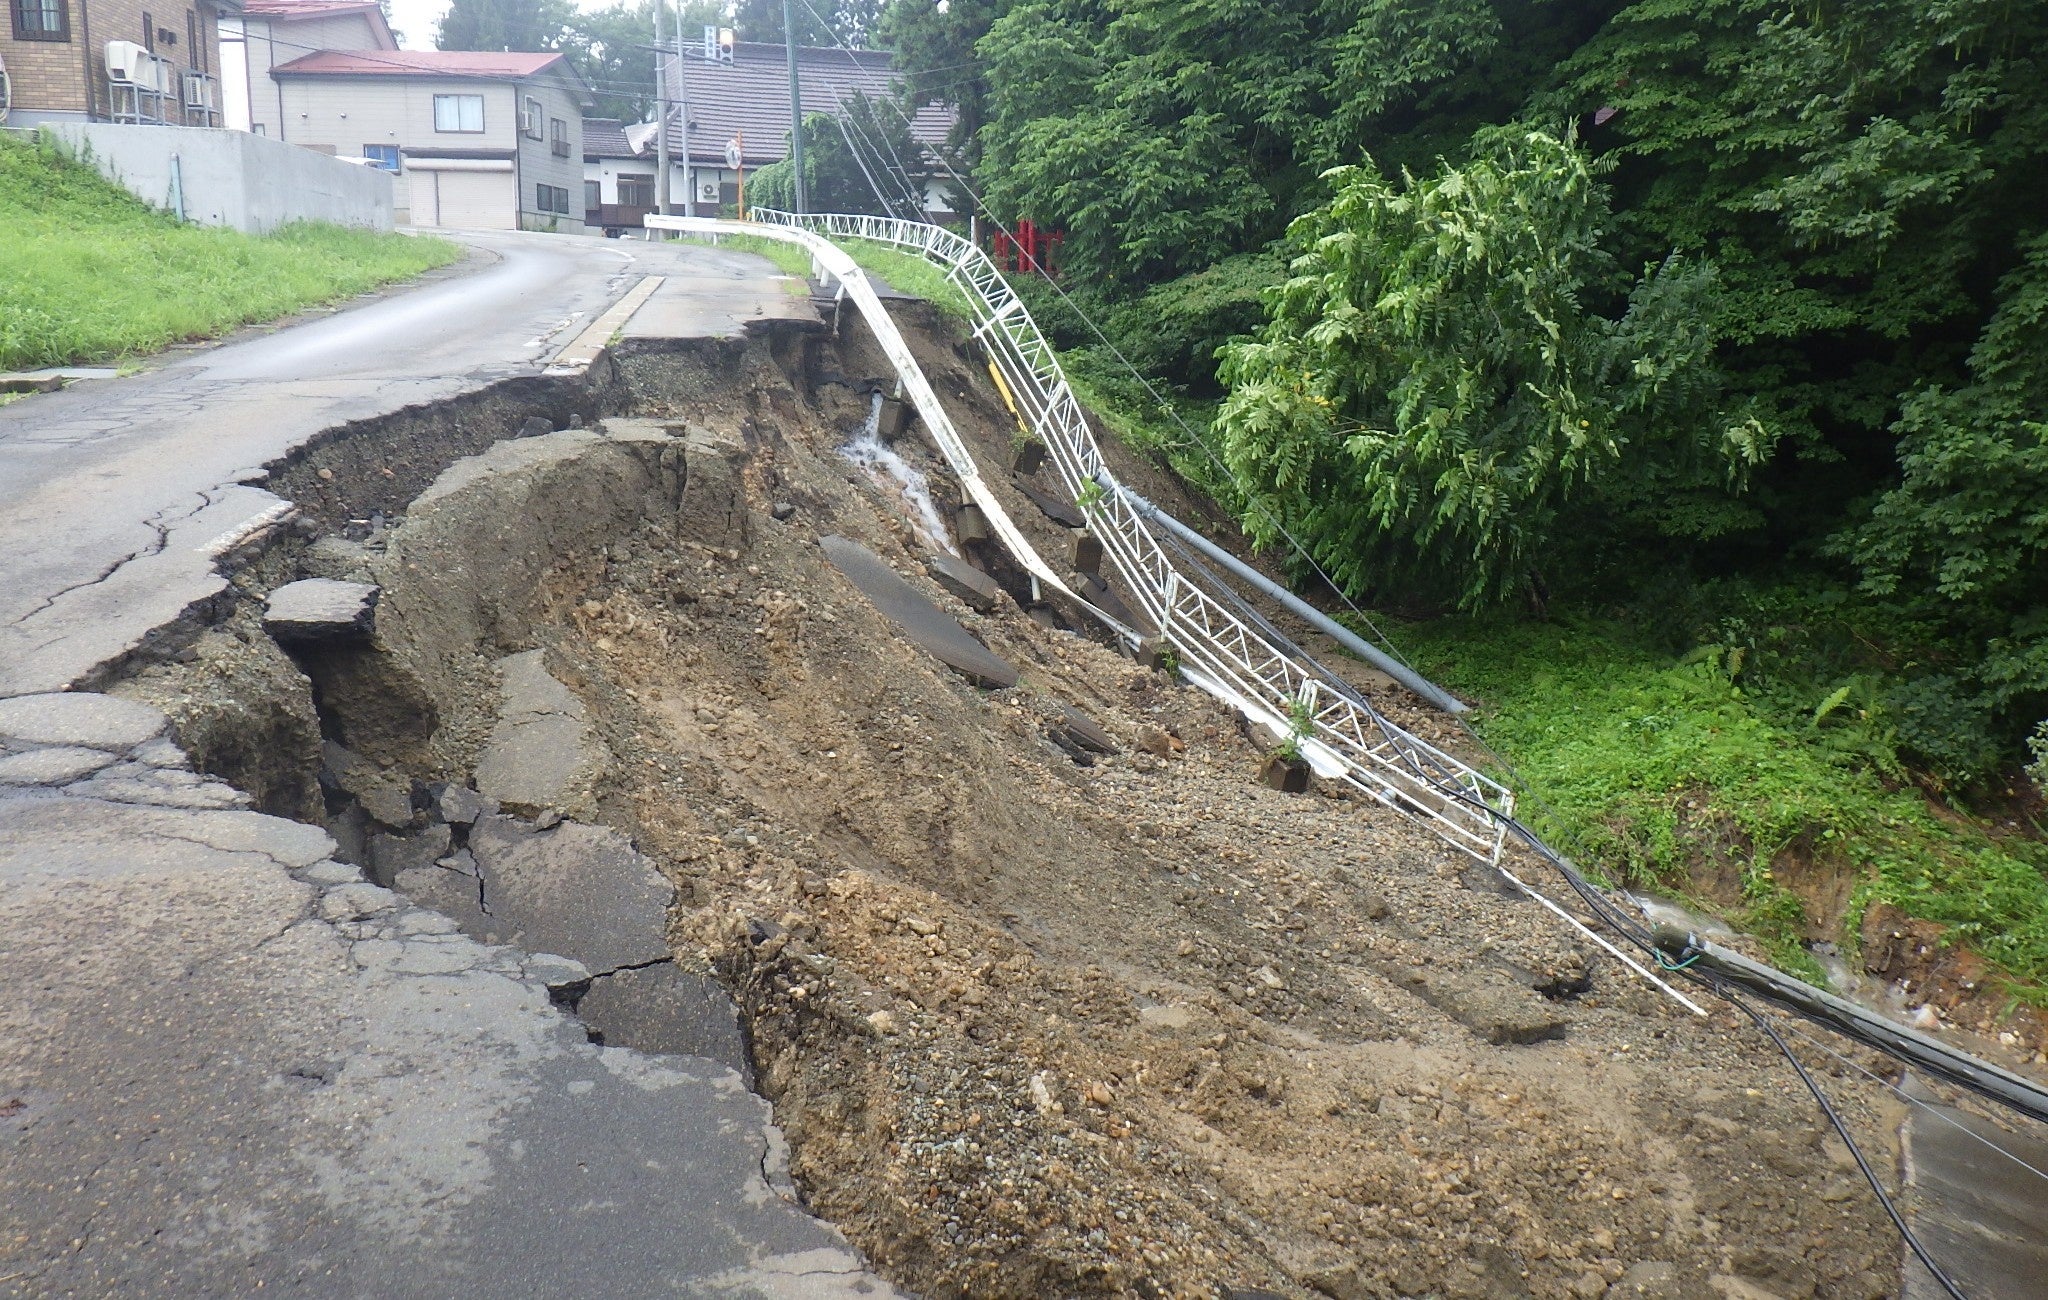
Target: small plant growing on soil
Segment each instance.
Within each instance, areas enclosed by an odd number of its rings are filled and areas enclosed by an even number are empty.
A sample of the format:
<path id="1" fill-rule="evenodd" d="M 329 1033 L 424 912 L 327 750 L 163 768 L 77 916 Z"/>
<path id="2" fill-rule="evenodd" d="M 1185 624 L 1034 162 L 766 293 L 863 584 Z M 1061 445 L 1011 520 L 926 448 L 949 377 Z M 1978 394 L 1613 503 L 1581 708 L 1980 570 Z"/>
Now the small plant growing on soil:
<path id="1" fill-rule="evenodd" d="M 1101 508 L 1105 498 L 1104 489 L 1098 481 L 1090 480 L 1084 484 L 1075 499 L 1076 506 L 1087 516 L 1091 516 Z"/>
<path id="2" fill-rule="evenodd" d="M 1301 742 L 1312 733 L 1314 716 L 1312 702 L 1305 696 L 1291 698 L 1287 704 L 1288 732 L 1268 754 L 1261 770 L 1261 777 L 1268 786 L 1290 793 L 1302 793 L 1308 789 L 1308 765 L 1301 752 Z"/>

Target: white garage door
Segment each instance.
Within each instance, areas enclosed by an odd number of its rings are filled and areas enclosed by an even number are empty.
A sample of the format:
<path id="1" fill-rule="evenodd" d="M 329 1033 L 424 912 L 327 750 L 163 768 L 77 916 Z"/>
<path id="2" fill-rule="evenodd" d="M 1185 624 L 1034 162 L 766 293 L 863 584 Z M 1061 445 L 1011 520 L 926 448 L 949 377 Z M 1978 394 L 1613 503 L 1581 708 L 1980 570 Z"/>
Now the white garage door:
<path id="1" fill-rule="evenodd" d="M 419 173 L 413 177 L 415 224 L 468 229 L 512 229 L 516 226 L 517 210 L 513 173 L 508 172 L 436 171 Z M 421 189 L 431 189 L 435 200 L 430 204 L 421 202 Z"/>

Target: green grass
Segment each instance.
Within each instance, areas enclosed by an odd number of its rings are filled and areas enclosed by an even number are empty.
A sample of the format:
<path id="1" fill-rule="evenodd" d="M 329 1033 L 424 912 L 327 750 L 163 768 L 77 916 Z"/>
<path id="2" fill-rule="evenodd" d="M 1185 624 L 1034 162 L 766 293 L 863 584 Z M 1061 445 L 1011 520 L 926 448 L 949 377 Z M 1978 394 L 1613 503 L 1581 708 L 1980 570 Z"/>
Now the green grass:
<path id="1" fill-rule="evenodd" d="M 937 267 L 918 256 L 888 244 L 860 239 L 835 241 L 865 270 L 881 278 L 898 291 L 928 300 L 943 311 L 960 319 L 972 320 L 968 299 Z"/>
<path id="2" fill-rule="evenodd" d="M 684 239 L 694 241 L 715 242 L 718 247 L 758 255 L 770 261 L 785 274 L 807 280 L 811 273 L 811 256 L 799 245 L 766 236 L 724 234 L 715 236 L 685 235 Z"/>
<path id="3" fill-rule="evenodd" d="M 1980 823 L 1938 810 L 1915 787 L 1887 781 L 1828 733 L 1857 725 L 1855 717 L 1789 718 L 1743 691 L 1718 655 L 1675 657 L 1644 645 L 1621 623 L 1590 619 L 1543 622 L 1446 620 L 1402 628 L 1395 637 L 1427 673 L 1483 701 L 1474 722 L 1551 807 L 1524 806 L 1529 820 L 1552 841 L 1629 883 L 1684 891 L 1688 869 L 1700 860 L 1709 825 L 1736 828 L 1728 840 L 1742 867 L 1744 908 L 1733 920 L 1769 943 L 1776 961 L 1811 974 L 1815 967 L 1797 943 L 1805 929 L 1803 906 L 1778 871 L 1846 870 L 1858 882 L 1847 929 L 1876 898 L 1956 928 L 1953 935 L 2017 976 L 2016 997 L 2048 1002 L 2048 849 L 2037 838 L 1994 834 Z"/>
<path id="4" fill-rule="evenodd" d="M 0 286 L 0 369 L 105 361 L 157 350 L 174 343 L 220 336 L 245 323 L 273 319 L 308 306 L 330 302 L 454 261 L 462 250 L 445 241 L 302 223 L 263 237 L 181 223 L 45 146 L 0 137 Z"/>

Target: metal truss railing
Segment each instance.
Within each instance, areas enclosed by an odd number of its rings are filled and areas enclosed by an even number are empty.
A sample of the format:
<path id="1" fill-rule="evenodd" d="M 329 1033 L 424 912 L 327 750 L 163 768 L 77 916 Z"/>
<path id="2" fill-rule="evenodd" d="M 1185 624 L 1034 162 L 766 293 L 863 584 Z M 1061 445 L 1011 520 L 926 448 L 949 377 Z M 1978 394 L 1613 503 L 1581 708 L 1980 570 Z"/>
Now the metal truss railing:
<path id="1" fill-rule="evenodd" d="M 994 264 L 974 243 L 942 227 L 880 216 L 795 215 L 756 208 L 756 221 L 838 239 L 867 240 L 909 250 L 938 267 L 964 296 L 975 318 L 974 332 L 1002 376 L 1027 431 L 1042 441 L 1069 495 L 1086 506 L 1092 528 L 1143 619 L 1174 652 L 1191 680 L 1250 712 L 1281 734 L 1300 734 L 1299 747 L 1323 776 L 1345 781 L 1371 798 L 1418 819 L 1451 844 L 1482 861 L 1497 864 L 1515 807 L 1511 790 L 1380 716 L 1354 689 L 1301 660 L 1247 624 L 1179 571 L 1110 469 L 1054 354 L 1020 299 Z"/>

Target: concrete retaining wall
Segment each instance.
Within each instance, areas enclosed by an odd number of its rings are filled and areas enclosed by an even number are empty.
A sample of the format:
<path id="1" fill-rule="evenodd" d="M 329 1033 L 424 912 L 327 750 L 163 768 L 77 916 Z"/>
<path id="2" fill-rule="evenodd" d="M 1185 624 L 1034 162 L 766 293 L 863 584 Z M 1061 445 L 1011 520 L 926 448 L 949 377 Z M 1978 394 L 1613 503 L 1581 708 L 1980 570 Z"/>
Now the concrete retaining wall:
<path id="1" fill-rule="evenodd" d="M 393 228 L 393 179 L 383 171 L 347 163 L 288 144 L 235 130 L 98 123 L 54 123 L 43 128 L 107 176 L 147 202 L 173 210 L 182 186 L 184 215 L 191 220 L 261 235 L 293 221 L 317 221 L 384 231 Z"/>

